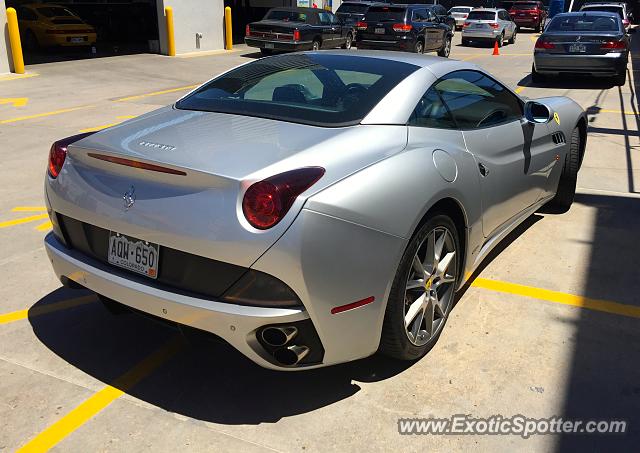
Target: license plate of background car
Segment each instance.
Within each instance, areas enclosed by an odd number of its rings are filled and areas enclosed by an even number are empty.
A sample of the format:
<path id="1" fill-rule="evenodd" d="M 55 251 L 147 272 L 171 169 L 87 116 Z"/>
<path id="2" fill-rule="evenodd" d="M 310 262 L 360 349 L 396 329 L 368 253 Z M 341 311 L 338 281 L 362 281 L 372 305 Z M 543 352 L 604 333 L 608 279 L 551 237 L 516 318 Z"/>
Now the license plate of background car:
<path id="1" fill-rule="evenodd" d="M 583 44 L 573 44 L 569 46 L 569 52 L 576 53 L 582 53 L 586 52 L 586 46 Z"/>
<path id="2" fill-rule="evenodd" d="M 268 49 L 274 49 L 274 44 L 272 43 L 265 43 L 265 48 Z"/>
<path id="3" fill-rule="evenodd" d="M 157 279 L 159 256 L 159 245 L 147 242 L 118 233 L 114 232 L 110 232 L 109 237 L 108 260 L 109 263 L 143 275 L 153 279 Z"/>
<path id="4" fill-rule="evenodd" d="M 375 28 L 374 31 L 375 34 L 385 34 L 385 28 Z"/>

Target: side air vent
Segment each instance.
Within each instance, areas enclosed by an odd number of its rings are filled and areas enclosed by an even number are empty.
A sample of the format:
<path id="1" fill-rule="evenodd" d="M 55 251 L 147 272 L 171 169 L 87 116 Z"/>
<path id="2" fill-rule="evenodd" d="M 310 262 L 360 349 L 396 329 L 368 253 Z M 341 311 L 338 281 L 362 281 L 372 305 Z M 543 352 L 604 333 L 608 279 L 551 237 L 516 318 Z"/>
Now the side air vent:
<path id="1" fill-rule="evenodd" d="M 566 140 L 565 135 L 561 132 L 557 132 L 552 134 L 552 139 L 554 143 L 554 144 L 559 145 L 566 144 Z"/>

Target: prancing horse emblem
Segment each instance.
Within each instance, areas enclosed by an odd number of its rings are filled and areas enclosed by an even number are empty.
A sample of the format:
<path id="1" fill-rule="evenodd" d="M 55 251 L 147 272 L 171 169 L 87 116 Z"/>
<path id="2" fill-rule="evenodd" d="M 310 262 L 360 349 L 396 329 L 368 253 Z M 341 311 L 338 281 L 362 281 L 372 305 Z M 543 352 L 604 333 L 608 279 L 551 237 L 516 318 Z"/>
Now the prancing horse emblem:
<path id="1" fill-rule="evenodd" d="M 134 186 L 132 185 L 128 191 L 123 195 L 124 206 L 126 211 L 134 205 L 136 199 Z"/>

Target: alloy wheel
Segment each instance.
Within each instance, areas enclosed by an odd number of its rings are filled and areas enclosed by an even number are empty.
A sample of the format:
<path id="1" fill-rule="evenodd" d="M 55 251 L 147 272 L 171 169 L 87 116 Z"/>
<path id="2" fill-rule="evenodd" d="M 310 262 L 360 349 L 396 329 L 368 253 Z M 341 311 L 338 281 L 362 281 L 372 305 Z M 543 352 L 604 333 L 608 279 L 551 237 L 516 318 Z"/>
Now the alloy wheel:
<path id="1" fill-rule="evenodd" d="M 457 278 L 457 253 L 454 239 L 451 233 L 446 227 L 438 226 L 427 235 L 425 239 L 420 245 L 414 257 L 405 288 L 404 319 L 405 331 L 410 342 L 417 346 L 421 346 L 425 344 L 439 332 L 443 325 L 453 300 Z"/>
<path id="2" fill-rule="evenodd" d="M 415 49 L 416 53 L 422 54 L 424 51 L 424 46 L 422 42 L 423 41 L 417 41 L 415 45 Z"/>

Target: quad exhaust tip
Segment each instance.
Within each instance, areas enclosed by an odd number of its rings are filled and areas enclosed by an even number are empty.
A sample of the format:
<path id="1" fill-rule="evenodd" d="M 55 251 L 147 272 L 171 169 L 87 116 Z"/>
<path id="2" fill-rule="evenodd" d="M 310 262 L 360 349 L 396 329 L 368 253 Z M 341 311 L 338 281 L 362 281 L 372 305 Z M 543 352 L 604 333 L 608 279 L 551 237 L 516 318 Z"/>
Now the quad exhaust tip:
<path id="1" fill-rule="evenodd" d="M 303 359 L 307 356 L 310 350 L 307 346 L 297 345 L 293 345 L 286 348 L 279 349 L 274 352 L 274 359 L 283 365 L 288 366 L 292 366 L 297 364 Z"/>
<path id="2" fill-rule="evenodd" d="M 296 336 L 298 332 L 297 328 L 293 326 L 287 326 L 285 327 L 268 327 L 263 330 L 261 334 L 263 341 L 269 345 L 273 347 L 280 347 L 284 346 Z"/>

